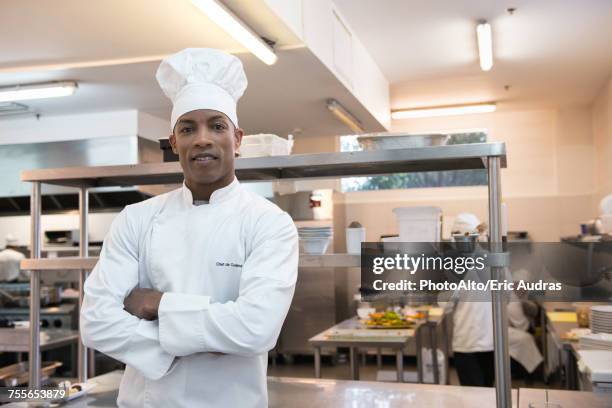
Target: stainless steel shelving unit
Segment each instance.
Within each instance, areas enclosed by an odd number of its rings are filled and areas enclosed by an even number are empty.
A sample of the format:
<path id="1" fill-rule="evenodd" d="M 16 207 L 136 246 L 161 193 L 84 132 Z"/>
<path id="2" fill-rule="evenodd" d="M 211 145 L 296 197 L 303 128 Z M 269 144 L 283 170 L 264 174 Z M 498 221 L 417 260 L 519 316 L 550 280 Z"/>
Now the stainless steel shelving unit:
<path id="1" fill-rule="evenodd" d="M 92 270 L 98 261 L 98 257 L 64 257 L 60 258 L 50 258 L 28 259 L 23 260 L 20 267 L 25 270 L 36 270 L 40 271 L 53 270 Z M 347 267 L 360 267 L 360 255 L 346 254 L 332 254 L 316 255 L 302 254 L 299 260 L 299 267 L 310 268 L 324 268 Z"/>
<path id="2" fill-rule="evenodd" d="M 83 283 L 87 273 L 96 264 L 96 258 L 87 257 L 88 188 L 110 186 L 123 186 L 182 183 L 183 177 L 179 162 L 116 166 L 82 167 L 22 171 L 21 181 L 32 182 L 31 210 L 32 224 L 32 258 L 22 261 L 22 267 L 31 270 L 31 283 L 32 293 L 37 293 L 41 271 L 61 268 L 82 270 L 79 286 L 82 301 Z M 502 252 L 501 241 L 501 190 L 500 169 L 506 166 L 505 143 L 471 144 L 374 151 L 308 154 L 255 158 L 245 158 L 236 160 L 236 176 L 242 181 L 268 181 L 281 179 L 330 178 L 411 172 L 475 169 L 486 169 L 488 173 L 489 199 L 489 217 L 491 248 L 492 252 Z M 79 258 L 49 259 L 40 259 L 41 183 L 79 188 L 79 206 L 81 231 Z M 507 317 L 505 313 L 505 301 L 501 293 L 493 293 L 493 301 L 497 407 L 502 408 L 511 408 L 511 383 L 507 336 Z M 31 341 L 30 348 L 30 386 L 40 386 L 40 351 L 38 322 L 39 310 L 39 298 L 31 295 L 30 314 Z M 333 254 L 321 256 L 302 256 L 299 265 L 309 267 L 346 267 L 359 266 L 359 257 L 345 254 Z M 79 380 L 85 382 L 87 374 L 87 350 L 81 347 L 78 354 Z M 501 267 L 492 267 L 493 278 L 500 275 Z"/>

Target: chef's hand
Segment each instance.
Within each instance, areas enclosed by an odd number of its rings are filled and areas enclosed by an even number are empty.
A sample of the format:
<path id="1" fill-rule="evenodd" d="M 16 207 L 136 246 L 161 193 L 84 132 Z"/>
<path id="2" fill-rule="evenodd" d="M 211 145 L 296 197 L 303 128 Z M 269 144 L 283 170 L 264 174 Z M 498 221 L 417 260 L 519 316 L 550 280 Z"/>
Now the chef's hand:
<path id="1" fill-rule="evenodd" d="M 133 315 L 139 318 L 147 320 L 156 320 L 158 317 L 158 312 L 159 306 L 163 293 L 150 288 L 134 288 L 131 292 L 124 300 L 124 310 Z"/>

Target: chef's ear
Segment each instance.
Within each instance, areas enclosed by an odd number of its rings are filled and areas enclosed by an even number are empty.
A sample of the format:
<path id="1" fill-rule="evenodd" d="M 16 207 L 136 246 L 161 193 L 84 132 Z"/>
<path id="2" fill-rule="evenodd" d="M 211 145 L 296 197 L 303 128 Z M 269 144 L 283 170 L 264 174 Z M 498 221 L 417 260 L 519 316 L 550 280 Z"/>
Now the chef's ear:
<path id="1" fill-rule="evenodd" d="M 239 157 L 239 149 L 244 133 L 243 129 L 241 128 L 235 128 L 234 135 L 234 143 L 235 157 Z"/>
<path id="2" fill-rule="evenodd" d="M 178 152 L 176 146 L 176 138 L 173 132 L 169 137 L 169 141 L 173 152 L 174 154 L 178 154 Z"/>

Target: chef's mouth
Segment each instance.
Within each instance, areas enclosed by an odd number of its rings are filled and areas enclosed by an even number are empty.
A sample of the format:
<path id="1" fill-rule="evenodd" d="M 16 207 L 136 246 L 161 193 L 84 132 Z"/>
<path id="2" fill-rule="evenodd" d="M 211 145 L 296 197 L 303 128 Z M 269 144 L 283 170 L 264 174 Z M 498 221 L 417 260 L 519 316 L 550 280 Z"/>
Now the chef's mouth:
<path id="1" fill-rule="evenodd" d="M 212 154 L 208 153 L 199 153 L 191 156 L 191 160 L 195 162 L 202 163 L 211 162 L 218 159 L 218 157 Z"/>

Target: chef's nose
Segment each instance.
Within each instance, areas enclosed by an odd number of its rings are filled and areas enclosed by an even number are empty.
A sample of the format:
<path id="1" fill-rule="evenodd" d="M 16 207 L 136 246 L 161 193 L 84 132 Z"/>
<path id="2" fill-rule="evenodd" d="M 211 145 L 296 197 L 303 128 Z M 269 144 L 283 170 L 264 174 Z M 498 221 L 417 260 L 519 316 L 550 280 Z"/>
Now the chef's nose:
<path id="1" fill-rule="evenodd" d="M 194 140 L 194 144 L 199 147 L 203 147 L 212 145 L 212 133 L 208 127 L 204 126 L 199 126 L 196 137 Z"/>

